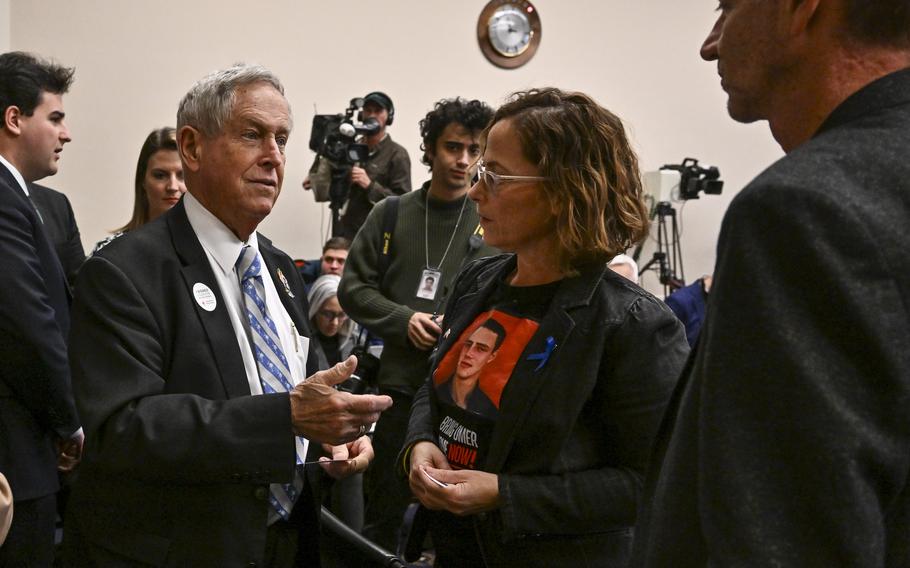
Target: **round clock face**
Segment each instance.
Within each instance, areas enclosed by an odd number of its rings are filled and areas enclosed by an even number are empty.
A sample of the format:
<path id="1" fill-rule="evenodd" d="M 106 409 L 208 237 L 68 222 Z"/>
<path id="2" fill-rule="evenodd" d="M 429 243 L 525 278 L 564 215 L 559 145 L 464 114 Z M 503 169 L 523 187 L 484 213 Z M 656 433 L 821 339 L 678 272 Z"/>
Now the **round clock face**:
<path id="1" fill-rule="evenodd" d="M 531 24 L 526 14 L 513 5 L 506 4 L 495 11 L 488 24 L 489 39 L 494 49 L 502 55 L 508 57 L 514 57 L 524 52 L 530 44 L 532 36 Z"/>
<path id="2" fill-rule="evenodd" d="M 531 59 L 539 46 L 541 38 L 541 22 L 539 13 L 529 0 L 489 0 L 479 16 L 477 23 L 477 37 L 481 51 L 490 62 L 499 67 L 509 69 L 520 67 Z"/>

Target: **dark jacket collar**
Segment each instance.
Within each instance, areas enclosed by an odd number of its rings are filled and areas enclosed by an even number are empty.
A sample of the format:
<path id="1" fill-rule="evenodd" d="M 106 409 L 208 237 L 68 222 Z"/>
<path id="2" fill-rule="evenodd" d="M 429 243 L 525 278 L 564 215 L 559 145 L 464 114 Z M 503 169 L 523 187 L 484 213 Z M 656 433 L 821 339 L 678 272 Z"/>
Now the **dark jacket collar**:
<path id="1" fill-rule="evenodd" d="M 814 136 L 870 114 L 896 106 L 910 103 L 910 67 L 892 73 L 873 81 L 851 95 L 840 104 L 828 117 Z"/>

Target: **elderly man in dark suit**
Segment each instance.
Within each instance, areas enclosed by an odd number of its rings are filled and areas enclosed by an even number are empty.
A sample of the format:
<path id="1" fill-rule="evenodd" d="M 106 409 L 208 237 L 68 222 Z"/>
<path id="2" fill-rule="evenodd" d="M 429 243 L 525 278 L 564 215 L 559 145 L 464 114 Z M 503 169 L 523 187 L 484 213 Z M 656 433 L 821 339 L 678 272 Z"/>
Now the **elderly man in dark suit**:
<path id="1" fill-rule="evenodd" d="M 731 117 L 744 123 L 765 119 L 787 155 L 751 182 L 732 202 L 721 229 L 714 282 L 702 334 L 663 424 L 646 490 L 651 503 L 637 528 L 634 566 L 910 566 L 910 330 L 910 38 L 910 1 L 901 0 L 723 0 L 717 22 L 702 47 L 702 57 L 717 62 Z"/>
<path id="2" fill-rule="evenodd" d="M 0 237 L 0 361 L 0 470 L 8 479 L 13 493 L 15 514 L 8 538 L 0 549 L 0 566 L 49 566 L 53 561 L 54 523 L 56 514 L 55 495 L 59 487 L 57 469 L 72 470 L 79 461 L 83 437 L 73 402 L 65 338 L 69 325 L 69 292 L 64 274 L 27 187 L 29 182 L 56 173 L 61 150 L 71 137 L 65 122 L 62 98 L 71 84 L 74 71 L 17 51 L 0 55 Z"/>
<path id="3" fill-rule="evenodd" d="M 66 540 L 76 565 L 235 566 L 289 566 L 318 564 L 318 475 L 322 468 L 308 465 L 323 454 L 319 443 L 336 444 L 330 456 L 348 461 L 323 465 L 330 475 L 341 476 L 365 469 L 373 453 L 364 429 L 392 402 L 388 397 L 351 395 L 331 387 L 349 377 L 357 360 L 351 359 L 319 373 L 307 323 L 303 284 L 292 261 L 255 230 L 272 208 L 281 189 L 292 116 L 280 81 L 270 72 L 259 66 L 238 65 L 203 78 L 183 97 L 177 114 L 178 141 L 188 192 L 180 203 L 163 216 L 113 242 L 86 262 L 80 273 L 73 313 L 72 362 L 77 403 L 85 418 L 87 454 L 69 505 Z"/>

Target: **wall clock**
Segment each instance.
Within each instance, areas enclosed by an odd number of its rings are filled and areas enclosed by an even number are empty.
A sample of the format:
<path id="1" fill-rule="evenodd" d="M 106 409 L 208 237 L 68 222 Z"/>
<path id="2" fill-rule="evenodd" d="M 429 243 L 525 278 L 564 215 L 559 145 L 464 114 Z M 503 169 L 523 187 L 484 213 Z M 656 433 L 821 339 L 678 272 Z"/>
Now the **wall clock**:
<path id="1" fill-rule="evenodd" d="M 477 28 L 477 36 L 481 50 L 487 59 L 496 66 L 509 69 L 518 67 L 528 62 L 536 52 L 541 40 L 541 23 L 538 11 L 530 1 L 508 0 L 491 0 L 483 9 L 478 19 Z"/>

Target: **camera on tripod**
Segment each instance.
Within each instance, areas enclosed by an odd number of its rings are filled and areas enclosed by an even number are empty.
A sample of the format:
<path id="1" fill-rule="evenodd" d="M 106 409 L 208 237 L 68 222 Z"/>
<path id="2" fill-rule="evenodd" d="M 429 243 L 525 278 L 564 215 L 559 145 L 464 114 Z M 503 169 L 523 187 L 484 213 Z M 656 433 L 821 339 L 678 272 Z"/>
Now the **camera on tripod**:
<path id="1" fill-rule="evenodd" d="M 663 284 L 665 295 L 685 285 L 680 236 L 677 224 L 677 213 L 671 202 L 698 199 L 700 193 L 715 195 L 722 193 L 723 184 L 718 168 L 713 166 L 700 166 L 697 159 L 685 158 L 681 164 L 664 165 L 658 171 L 646 172 L 643 176 L 644 195 L 650 211 L 649 217 L 656 220 L 657 235 L 656 250 L 650 260 L 640 269 L 640 274 L 652 268 L 658 272 L 659 281 Z M 644 243 L 639 243 L 633 254 L 633 258 L 638 262 Z"/>
<path id="2" fill-rule="evenodd" d="M 643 182 L 646 199 L 651 201 L 651 214 L 653 218 L 658 203 L 676 201 L 684 201 L 692 199 L 698 199 L 700 193 L 715 195 L 722 193 L 723 185 L 718 168 L 713 166 L 700 166 L 697 159 L 685 158 L 681 164 L 664 165 L 658 171 L 646 172 L 643 176 Z"/>

